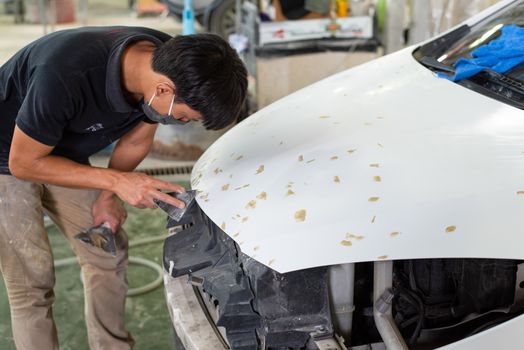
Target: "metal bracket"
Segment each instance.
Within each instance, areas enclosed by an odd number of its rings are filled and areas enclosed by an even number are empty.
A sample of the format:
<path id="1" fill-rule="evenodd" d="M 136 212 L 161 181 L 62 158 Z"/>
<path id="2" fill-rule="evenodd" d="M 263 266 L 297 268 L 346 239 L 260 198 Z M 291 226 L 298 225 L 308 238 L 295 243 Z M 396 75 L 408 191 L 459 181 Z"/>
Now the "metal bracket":
<path id="1" fill-rule="evenodd" d="M 517 265 L 516 279 L 515 284 L 515 291 L 514 304 L 517 305 L 524 305 L 524 263 Z"/>
<path id="2" fill-rule="evenodd" d="M 322 333 L 320 329 L 318 332 L 309 333 L 314 343 L 318 348 L 320 350 L 347 350 L 347 347 L 343 343 L 343 338 L 341 344 L 337 337 L 329 334 Z"/>

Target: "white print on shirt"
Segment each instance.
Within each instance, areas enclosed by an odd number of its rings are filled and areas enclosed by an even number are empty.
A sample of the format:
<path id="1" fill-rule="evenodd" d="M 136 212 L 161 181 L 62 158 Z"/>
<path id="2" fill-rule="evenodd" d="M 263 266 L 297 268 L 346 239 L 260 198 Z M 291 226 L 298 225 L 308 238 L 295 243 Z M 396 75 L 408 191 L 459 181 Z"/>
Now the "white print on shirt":
<path id="1" fill-rule="evenodd" d="M 95 123 L 97 124 L 94 124 L 85 129 L 86 131 L 95 132 L 104 128 L 103 124 L 99 123 Z"/>

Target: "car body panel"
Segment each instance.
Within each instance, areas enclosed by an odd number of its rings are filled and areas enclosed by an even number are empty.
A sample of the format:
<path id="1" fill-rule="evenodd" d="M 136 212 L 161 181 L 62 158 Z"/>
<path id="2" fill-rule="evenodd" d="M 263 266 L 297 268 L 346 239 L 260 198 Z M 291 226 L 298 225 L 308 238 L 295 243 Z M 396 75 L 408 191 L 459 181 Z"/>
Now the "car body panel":
<path id="1" fill-rule="evenodd" d="M 411 47 L 333 76 L 282 99 L 258 112 L 229 131 L 210 147 L 195 165 L 192 175 L 192 187 L 199 190 L 198 203 L 211 219 L 240 244 L 244 253 L 281 273 L 318 266 L 385 259 L 403 259 L 459 257 L 523 259 L 524 229 L 524 112 L 440 78 L 414 60 Z"/>
<path id="2" fill-rule="evenodd" d="M 440 350 L 477 350 L 500 349 L 524 349 L 524 332 L 522 332 L 524 325 L 524 315 L 521 315 L 492 328 L 459 341 L 440 348 Z"/>

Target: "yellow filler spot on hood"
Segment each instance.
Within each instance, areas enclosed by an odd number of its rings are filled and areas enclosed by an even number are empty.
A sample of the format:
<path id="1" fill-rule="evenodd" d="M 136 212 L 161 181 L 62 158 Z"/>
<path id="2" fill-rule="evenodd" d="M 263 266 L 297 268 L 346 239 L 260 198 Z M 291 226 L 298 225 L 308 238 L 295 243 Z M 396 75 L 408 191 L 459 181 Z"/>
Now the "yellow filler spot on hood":
<path id="1" fill-rule="evenodd" d="M 446 226 L 445 232 L 448 233 L 452 233 L 456 231 L 456 226 L 448 226 L 447 228 Z"/>
<path id="2" fill-rule="evenodd" d="M 359 240 L 363 240 L 365 237 L 361 235 L 351 234 L 353 233 L 347 233 L 346 235 L 346 239 L 352 239 Z"/>
<path id="3" fill-rule="evenodd" d="M 297 210 L 299 211 L 295 212 L 294 217 L 296 222 L 301 222 L 305 221 L 306 217 L 306 210 L 302 209 L 303 210 Z"/>
<path id="4" fill-rule="evenodd" d="M 267 198 L 267 193 L 265 192 L 261 192 L 260 194 L 256 196 L 258 199 L 262 200 L 266 200 Z"/>
<path id="5" fill-rule="evenodd" d="M 252 200 L 248 202 L 245 207 L 247 209 L 255 209 L 256 207 L 256 200 Z"/>
<path id="6" fill-rule="evenodd" d="M 351 241 L 347 240 L 342 240 L 340 243 L 340 245 L 345 246 L 352 246 L 352 245 Z"/>

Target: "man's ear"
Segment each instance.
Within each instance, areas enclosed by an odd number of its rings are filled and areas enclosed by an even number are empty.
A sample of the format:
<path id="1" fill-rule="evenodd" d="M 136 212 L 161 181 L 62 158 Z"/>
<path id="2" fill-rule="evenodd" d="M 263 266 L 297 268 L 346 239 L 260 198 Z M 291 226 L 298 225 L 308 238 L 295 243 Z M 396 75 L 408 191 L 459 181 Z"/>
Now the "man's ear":
<path id="1" fill-rule="evenodd" d="M 165 94 L 172 95 L 175 93 L 175 88 L 173 83 L 167 82 L 159 82 L 156 87 L 156 90 L 157 96 L 160 96 Z"/>

